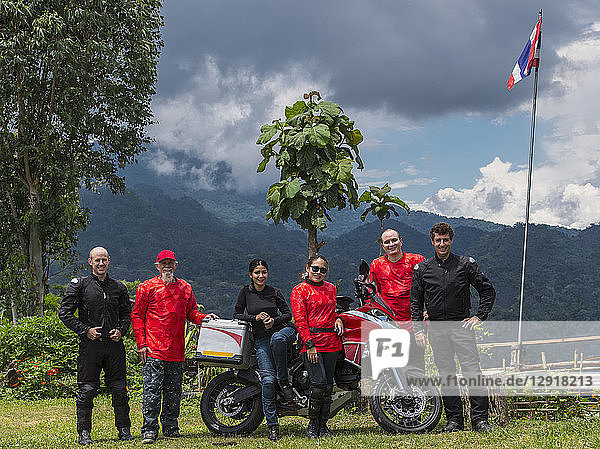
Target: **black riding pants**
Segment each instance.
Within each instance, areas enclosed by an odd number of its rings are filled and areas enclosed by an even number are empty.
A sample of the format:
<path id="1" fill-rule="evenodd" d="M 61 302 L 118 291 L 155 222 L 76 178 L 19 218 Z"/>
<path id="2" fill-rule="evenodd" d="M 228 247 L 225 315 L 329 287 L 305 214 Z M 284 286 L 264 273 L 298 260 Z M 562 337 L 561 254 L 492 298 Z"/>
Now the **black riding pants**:
<path id="1" fill-rule="evenodd" d="M 435 364 L 442 379 L 449 379 L 456 376 L 456 368 L 455 355 L 458 360 L 462 374 L 466 378 L 481 376 L 481 372 L 474 331 L 463 328 L 461 321 L 455 322 L 431 322 L 428 332 L 428 339 L 433 351 Z M 463 424 L 463 411 L 461 399 L 458 395 L 459 391 L 457 387 L 447 386 L 442 388 L 443 402 L 447 420 Z M 478 396 L 470 395 L 470 419 L 473 424 L 488 419 L 488 412 L 489 404 L 487 396 Z"/>
<path id="2" fill-rule="evenodd" d="M 302 358 L 305 368 L 308 372 L 311 386 L 310 391 L 309 418 L 314 419 L 319 419 L 325 423 L 329 417 L 330 408 L 336 364 L 341 355 L 340 351 L 334 352 L 318 352 L 318 363 L 312 363 L 310 362 L 306 353 L 302 353 Z"/>
<path id="3" fill-rule="evenodd" d="M 109 339 L 95 340 L 84 338 L 79 343 L 78 369 L 77 376 L 78 392 L 76 401 L 77 417 L 77 428 L 78 432 L 92 429 L 92 416 L 93 400 L 100 386 L 100 376 L 102 369 L 104 372 L 105 382 L 112 394 L 112 403 L 115 415 L 115 424 L 118 428 L 131 426 L 129 415 L 129 399 L 127 393 L 125 351 L 123 341 L 115 342 Z"/>

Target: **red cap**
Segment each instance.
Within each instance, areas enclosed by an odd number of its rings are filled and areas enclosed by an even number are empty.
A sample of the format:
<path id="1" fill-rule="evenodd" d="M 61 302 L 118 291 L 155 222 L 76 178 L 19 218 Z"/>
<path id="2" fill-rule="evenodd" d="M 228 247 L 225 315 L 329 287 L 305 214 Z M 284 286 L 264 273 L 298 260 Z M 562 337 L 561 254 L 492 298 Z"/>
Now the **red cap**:
<path id="1" fill-rule="evenodd" d="M 156 262 L 159 262 L 165 259 L 171 259 L 175 261 L 176 261 L 175 255 L 173 251 L 169 250 L 162 250 L 158 255 L 156 259 Z"/>

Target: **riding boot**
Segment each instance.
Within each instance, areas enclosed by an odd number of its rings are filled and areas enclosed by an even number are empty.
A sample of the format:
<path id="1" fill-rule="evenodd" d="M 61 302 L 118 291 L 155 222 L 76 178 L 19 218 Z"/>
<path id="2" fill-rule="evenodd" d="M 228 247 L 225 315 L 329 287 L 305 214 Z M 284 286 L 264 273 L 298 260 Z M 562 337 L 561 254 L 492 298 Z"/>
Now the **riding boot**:
<path id="1" fill-rule="evenodd" d="M 306 436 L 310 439 L 318 438 L 320 434 L 319 433 L 320 423 L 319 419 L 314 418 L 310 418 L 309 420 L 309 424 L 308 424 Z"/>
<path id="2" fill-rule="evenodd" d="M 330 432 L 327 426 L 327 422 L 329 418 L 331 405 L 331 397 L 333 386 L 327 386 L 325 396 L 321 405 L 319 416 L 319 436 L 324 437 L 330 436 Z"/>
<path id="3" fill-rule="evenodd" d="M 308 411 L 309 422 L 307 430 L 307 437 L 311 439 L 319 437 L 320 423 L 320 413 L 322 405 L 323 399 L 324 389 L 316 387 L 312 387 L 311 390 Z"/>

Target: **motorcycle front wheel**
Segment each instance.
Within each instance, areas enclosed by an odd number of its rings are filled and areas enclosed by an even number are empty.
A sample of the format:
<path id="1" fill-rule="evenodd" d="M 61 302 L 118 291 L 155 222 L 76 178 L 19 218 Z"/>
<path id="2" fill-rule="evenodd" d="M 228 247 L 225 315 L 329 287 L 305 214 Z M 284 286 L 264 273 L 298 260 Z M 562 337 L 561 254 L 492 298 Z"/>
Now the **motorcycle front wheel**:
<path id="1" fill-rule="evenodd" d="M 421 433 L 433 430 L 440 420 L 442 412 L 442 399 L 436 392 L 422 388 L 412 387 L 409 393 L 401 393 L 393 376 L 389 373 L 383 373 L 373 385 L 369 402 L 371 413 L 375 420 L 385 431 L 393 433 Z"/>
<path id="2" fill-rule="evenodd" d="M 260 394 L 250 397 L 239 403 L 235 403 L 231 396 L 234 392 L 250 385 L 247 381 L 236 377 L 233 371 L 227 371 L 216 376 L 207 386 L 202 395 L 200 405 L 202 418 L 209 431 L 218 435 L 243 435 L 251 433 L 258 428 L 264 418 Z"/>

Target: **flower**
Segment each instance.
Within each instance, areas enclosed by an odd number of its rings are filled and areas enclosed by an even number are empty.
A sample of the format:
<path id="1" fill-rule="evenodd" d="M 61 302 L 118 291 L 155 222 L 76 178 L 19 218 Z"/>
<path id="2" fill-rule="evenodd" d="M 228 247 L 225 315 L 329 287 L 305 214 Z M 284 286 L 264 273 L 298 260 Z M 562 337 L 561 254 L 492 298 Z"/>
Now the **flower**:
<path id="1" fill-rule="evenodd" d="M 56 368 L 52 368 L 48 370 L 47 373 L 50 376 L 56 375 L 58 373 L 58 369 Z"/>
<path id="2" fill-rule="evenodd" d="M 40 385 L 44 385 L 47 383 L 44 381 L 40 383 L 42 384 Z"/>

